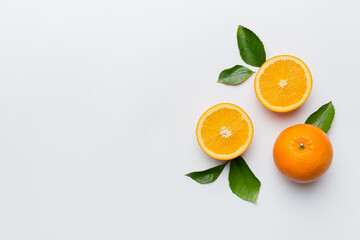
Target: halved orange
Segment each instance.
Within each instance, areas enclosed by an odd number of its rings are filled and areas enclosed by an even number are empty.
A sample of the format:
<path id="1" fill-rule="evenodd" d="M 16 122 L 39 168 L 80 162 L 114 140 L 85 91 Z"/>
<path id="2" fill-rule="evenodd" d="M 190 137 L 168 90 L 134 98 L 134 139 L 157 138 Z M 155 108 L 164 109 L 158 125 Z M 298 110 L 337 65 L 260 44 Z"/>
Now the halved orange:
<path id="1" fill-rule="evenodd" d="M 280 55 L 267 60 L 260 68 L 257 73 L 255 79 L 255 90 L 257 97 L 262 104 L 269 109 L 276 112 L 287 112 L 295 109 L 302 105 L 309 96 L 312 88 L 312 77 L 310 71 L 303 61 L 293 56 L 285 55 Z"/>
<path id="2" fill-rule="evenodd" d="M 210 156 L 219 160 L 229 160 L 237 157 L 243 153 L 249 146 L 252 140 L 253 134 L 253 125 L 248 115 L 239 107 L 233 104 L 227 103 L 221 103 L 210 108 L 201 116 L 198 122 L 196 132 L 198 142 L 203 151 Z"/>

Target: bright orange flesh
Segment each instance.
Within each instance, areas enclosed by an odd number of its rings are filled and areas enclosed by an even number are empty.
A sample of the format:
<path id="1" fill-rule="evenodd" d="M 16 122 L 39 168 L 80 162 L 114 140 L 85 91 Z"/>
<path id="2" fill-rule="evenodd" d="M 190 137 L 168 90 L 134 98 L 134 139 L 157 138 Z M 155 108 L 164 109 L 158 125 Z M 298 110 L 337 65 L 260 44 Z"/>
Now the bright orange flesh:
<path id="1" fill-rule="evenodd" d="M 312 84 L 312 79 L 310 71 L 305 64 L 299 59 L 295 57 L 286 55 L 282 55 L 270 59 L 261 66 L 255 78 L 255 91 L 259 100 L 263 105 L 271 110 L 279 112 L 285 112 L 293 110 L 302 105 L 306 100 L 311 92 Z"/>
<path id="2" fill-rule="evenodd" d="M 274 161 L 277 167 L 282 174 L 291 180 L 302 183 L 311 182 L 315 180 L 325 173 L 331 164 L 333 155 L 333 151 L 331 143 L 328 137 L 320 128 L 307 124 L 299 124 L 288 128 L 281 132 L 276 141 L 274 146 L 273 153 Z"/>
<path id="3" fill-rule="evenodd" d="M 242 154 L 250 145 L 253 135 L 253 126 L 251 121 L 247 114 L 239 107 L 233 104 L 223 103 L 214 106 L 206 111 L 199 120 L 196 131 L 197 139 L 200 146 L 208 155 L 216 159 L 223 160 L 230 160 Z"/>

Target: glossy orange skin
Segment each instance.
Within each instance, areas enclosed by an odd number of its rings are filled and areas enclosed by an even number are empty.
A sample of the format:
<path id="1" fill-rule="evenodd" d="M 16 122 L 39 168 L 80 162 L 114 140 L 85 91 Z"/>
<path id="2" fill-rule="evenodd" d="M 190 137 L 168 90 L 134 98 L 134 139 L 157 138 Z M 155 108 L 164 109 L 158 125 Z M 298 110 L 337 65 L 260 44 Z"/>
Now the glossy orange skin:
<path id="1" fill-rule="evenodd" d="M 290 180 L 301 183 L 306 183 L 311 182 L 317 179 L 326 172 L 332 162 L 333 154 L 333 149 L 330 141 L 327 135 L 319 128 L 315 126 L 307 124 L 299 124 L 290 127 L 281 132 L 274 144 L 273 154 L 274 162 L 281 173 Z M 300 147 L 303 142 L 304 148 Z"/>

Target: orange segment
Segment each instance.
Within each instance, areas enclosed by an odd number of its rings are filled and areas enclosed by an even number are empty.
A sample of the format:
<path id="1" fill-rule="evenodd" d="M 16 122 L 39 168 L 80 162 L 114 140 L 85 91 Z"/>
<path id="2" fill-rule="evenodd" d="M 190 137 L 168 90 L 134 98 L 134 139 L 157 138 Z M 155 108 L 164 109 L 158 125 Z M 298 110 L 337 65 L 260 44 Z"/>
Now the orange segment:
<path id="1" fill-rule="evenodd" d="M 310 94 L 312 86 L 312 79 L 311 74 L 304 62 L 294 56 L 282 55 L 270 59 L 261 66 L 255 78 L 255 91 L 259 100 L 264 106 L 273 111 L 280 112 L 287 112 L 296 109 L 304 103 Z"/>
<path id="2" fill-rule="evenodd" d="M 214 106 L 207 110 L 200 118 L 197 126 L 196 133 L 198 142 L 203 151 L 213 158 L 221 160 L 230 160 L 242 154 L 250 145 L 253 135 L 253 125 L 248 115 L 239 107 L 233 104 L 227 103 L 223 103 Z"/>

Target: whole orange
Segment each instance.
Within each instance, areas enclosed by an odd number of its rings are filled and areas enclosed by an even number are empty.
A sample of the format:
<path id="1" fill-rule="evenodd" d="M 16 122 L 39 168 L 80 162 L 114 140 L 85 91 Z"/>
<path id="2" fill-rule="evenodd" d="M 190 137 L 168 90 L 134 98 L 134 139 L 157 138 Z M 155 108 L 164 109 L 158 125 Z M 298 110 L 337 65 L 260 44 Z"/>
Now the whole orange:
<path id="1" fill-rule="evenodd" d="M 333 155 L 333 149 L 330 141 L 327 135 L 319 128 L 315 126 L 307 124 L 299 124 L 290 127 L 281 132 L 274 144 L 273 155 L 274 161 L 277 167 L 282 174 L 291 180 L 302 183 L 312 182 L 324 174 L 331 164 Z"/>

